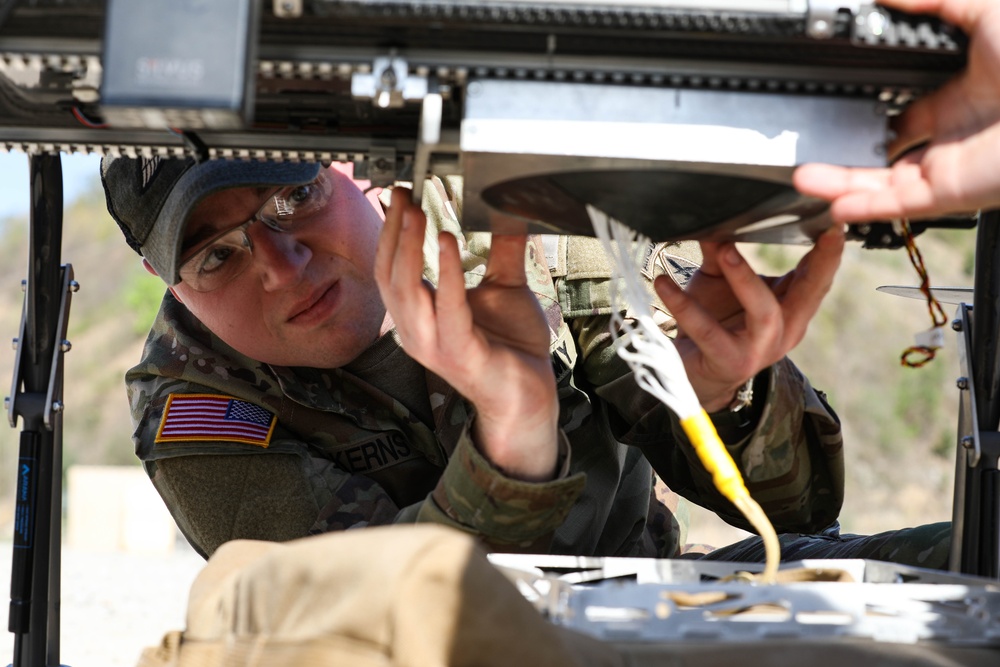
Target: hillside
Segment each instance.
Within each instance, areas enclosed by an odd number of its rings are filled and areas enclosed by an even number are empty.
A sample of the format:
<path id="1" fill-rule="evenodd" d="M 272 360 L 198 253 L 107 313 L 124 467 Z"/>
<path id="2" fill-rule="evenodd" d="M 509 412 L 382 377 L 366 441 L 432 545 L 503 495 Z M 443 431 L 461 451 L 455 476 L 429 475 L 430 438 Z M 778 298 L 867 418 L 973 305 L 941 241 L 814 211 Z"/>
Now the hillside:
<path id="1" fill-rule="evenodd" d="M 94 189 L 66 208 L 62 260 L 71 264 L 81 288 L 72 298 L 68 336 L 73 347 L 66 356 L 64 440 L 65 464 L 111 464 L 136 465 L 130 440 L 131 430 L 122 379 L 125 370 L 138 360 L 147 329 L 163 291 L 162 282 L 143 271 L 138 256 L 122 242 L 121 233 L 104 209 L 104 198 L 95 174 Z M 28 219 L 9 219 L 0 223 L 0 327 L 7 341 L 17 336 L 23 297 L 19 282 L 26 276 Z M 19 430 L 0 428 L 0 497 L 7 498 L 12 491 Z M 10 344 L 0 346 L 0 376 L 4 385 L 4 396 L 9 395 L 13 358 Z M 10 515 L 12 503 L 0 504 L 0 525 Z"/>
<path id="2" fill-rule="evenodd" d="M 841 521 L 849 532 L 872 532 L 950 517 L 958 391 L 954 383 L 958 370 L 954 339 L 932 364 L 918 370 L 900 367 L 899 354 L 912 342 L 914 333 L 930 326 L 923 302 L 875 293 L 875 287 L 886 284 L 916 285 L 917 278 L 903 251 L 867 251 L 854 244 L 846 252 L 838 278 L 802 345 L 792 355 L 816 387 L 826 391 L 843 421 L 848 453 L 849 498 Z M 122 381 L 123 372 L 138 359 L 146 331 L 162 293 L 162 283 L 142 270 L 138 257 L 122 242 L 120 233 L 104 209 L 103 194 L 95 177 L 93 189 L 67 209 L 63 259 L 73 264 L 81 289 L 73 298 L 69 337 L 74 347 L 67 357 L 65 436 L 65 463 L 135 465 L 130 438 L 131 429 Z M 27 248 L 27 219 L 0 220 L 0 329 L 8 339 L 16 337 Z M 974 239 L 973 232 L 929 233 L 918 238 L 934 285 L 971 285 Z M 9 518 L 19 431 L 0 427 L 0 499 L 0 526 Z M 782 246 L 749 246 L 745 248 L 761 273 L 779 273 L 793 266 L 802 249 Z M 9 344 L 0 346 L 0 376 L 7 396 L 13 356 Z"/>
<path id="3" fill-rule="evenodd" d="M 842 420 L 847 454 L 848 494 L 841 521 L 846 531 L 866 533 L 950 518 L 958 405 L 958 358 L 954 333 L 947 329 L 946 346 L 932 362 L 919 369 L 903 367 L 899 362 L 901 353 L 914 342 L 914 335 L 931 327 L 926 302 L 875 292 L 879 285 L 917 285 L 920 281 L 904 250 L 864 250 L 857 244 L 848 245 L 834 285 L 801 345 L 791 355 L 817 388 L 825 391 Z M 948 232 L 931 231 L 916 239 L 934 286 L 972 286 L 975 231 Z M 761 246 L 753 249 L 759 271 L 790 268 L 800 249 L 780 246 Z M 945 312 L 951 320 L 956 306 L 944 305 Z"/>

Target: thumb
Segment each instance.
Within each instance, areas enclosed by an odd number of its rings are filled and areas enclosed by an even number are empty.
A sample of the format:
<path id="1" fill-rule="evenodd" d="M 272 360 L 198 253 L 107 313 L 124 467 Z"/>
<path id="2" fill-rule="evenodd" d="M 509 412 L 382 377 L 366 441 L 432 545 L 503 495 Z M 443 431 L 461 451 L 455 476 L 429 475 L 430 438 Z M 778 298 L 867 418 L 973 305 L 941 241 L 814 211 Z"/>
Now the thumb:
<path id="1" fill-rule="evenodd" d="M 522 286 L 526 284 L 525 261 L 526 235 L 522 234 L 508 235 L 493 234 L 491 242 L 490 254 L 483 281 L 504 286 Z"/>

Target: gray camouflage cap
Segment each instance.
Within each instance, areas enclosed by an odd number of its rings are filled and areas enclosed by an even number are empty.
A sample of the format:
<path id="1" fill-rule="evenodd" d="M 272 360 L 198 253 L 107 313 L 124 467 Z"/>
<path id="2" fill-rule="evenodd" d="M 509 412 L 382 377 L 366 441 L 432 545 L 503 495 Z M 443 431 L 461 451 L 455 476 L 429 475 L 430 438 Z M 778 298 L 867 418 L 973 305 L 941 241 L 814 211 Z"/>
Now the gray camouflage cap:
<path id="1" fill-rule="evenodd" d="M 308 183 L 316 178 L 321 166 L 317 163 L 223 160 L 211 160 L 199 163 L 192 159 L 105 157 L 101 165 L 101 176 L 109 212 L 122 230 L 130 246 L 143 256 L 169 286 L 180 282 L 179 270 L 183 236 L 186 220 L 194 208 L 204 197 L 224 189 L 239 187 L 291 186 Z"/>

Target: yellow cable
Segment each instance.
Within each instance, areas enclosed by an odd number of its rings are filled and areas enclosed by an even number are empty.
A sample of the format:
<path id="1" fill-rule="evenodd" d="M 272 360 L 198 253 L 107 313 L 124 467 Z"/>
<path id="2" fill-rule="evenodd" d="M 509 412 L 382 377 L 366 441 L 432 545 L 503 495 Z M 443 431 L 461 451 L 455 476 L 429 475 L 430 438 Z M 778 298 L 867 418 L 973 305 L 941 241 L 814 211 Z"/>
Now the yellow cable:
<path id="1" fill-rule="evenodd" d="M 765 568 L 760 579 L 765 583 L 775 583 L 780 558 L 780 545 L 773 526 L 760 506 L 751 496 L 733 459 L 722 443 L 711 420 L 705 411 L 701 410 L 679 421 L 681 425 L 693 445 L 700 460 L 710 474 L 717 489 L 740 510 L 762 538 L 765 551 Z"/>

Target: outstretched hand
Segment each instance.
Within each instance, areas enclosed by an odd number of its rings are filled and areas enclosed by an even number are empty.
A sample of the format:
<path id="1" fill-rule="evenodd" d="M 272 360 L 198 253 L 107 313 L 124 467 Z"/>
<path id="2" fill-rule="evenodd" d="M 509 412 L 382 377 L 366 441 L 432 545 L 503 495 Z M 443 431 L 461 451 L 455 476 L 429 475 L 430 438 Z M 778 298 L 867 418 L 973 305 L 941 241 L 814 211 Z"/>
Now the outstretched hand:
<path id="1" fill-rule="evenodd" d="M 844 244 L 843 228 L 837 226 L 824 233 L 793 270 L 778 279 L 759 277 L 740 254 L 733 243 L 701 243 L 704 262 L 684 290 L 666 276 L 658 277 L 655 284 L 657 292 L 677 322 L 679 331 L 676 343 L 693 387 L 706 411 L 713 412 L 727 407 L 742 384 L 762 370 L 778 361 L 801 341 L 823 298 L 830 288 L 839 263 Z"/>
<path id="2" fill-rule="evenodd" d="M 525 235 L 494 235 L 485 275 L 478 287 L 467 290 L 457 240 L 447 232 L 440 235 L 439 283 L 436 289 L 423 280 L 423 246 L 427 219 L 403 187 L 394 189 L 376 254 L 375 273 L 380 292 L 407 354 L 454 387 L 477 408 L 473 436 L 482 454 L 509 476 L 532 481 L 550 480 L 556 470 L 558 402 L 549 352 L 550 334 L 540 306 L 527 284 L 525 272 Z"/>
<path id="3" fill-rule="evenodd" d="M 883 5 L 914 13 L 935 14 L 964 30 L 970 37 L 967 68 L 941 88 L 911 104 L 893 125 L 898 136 L 890 148 L 890 157 L 902 156 L 890 168 L 878 169 L 849 168 L 814 164 L 801 166 L 794 174 L 794 185 L 803 193 L 832 201 L 831 213 L 835 219 L 846 222 L 928 217 L 1000 208 L 1000 3 L 995 0 L 879 0 Z"/>

